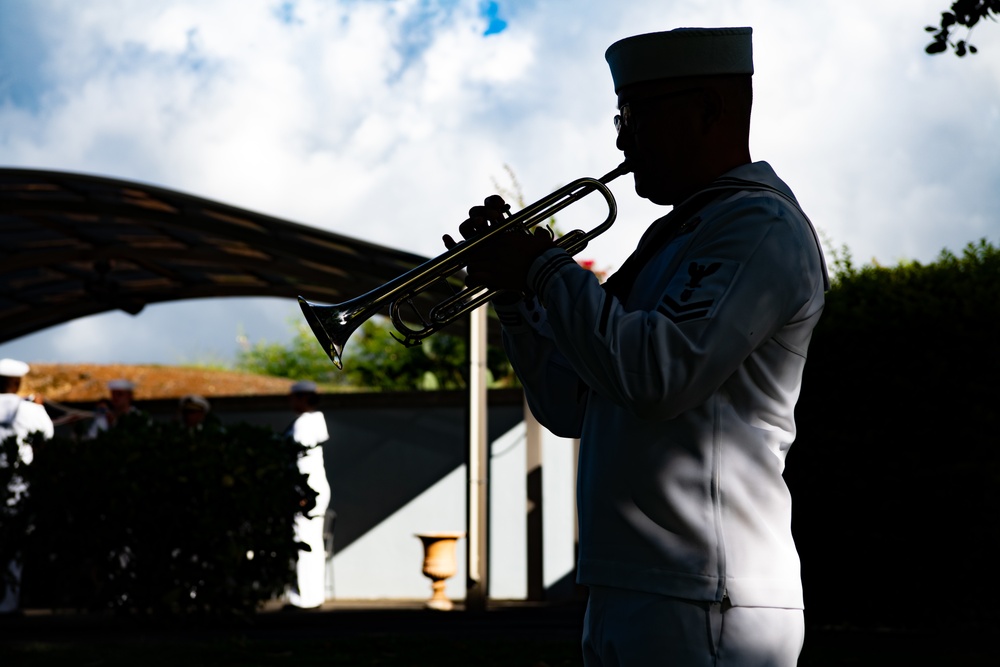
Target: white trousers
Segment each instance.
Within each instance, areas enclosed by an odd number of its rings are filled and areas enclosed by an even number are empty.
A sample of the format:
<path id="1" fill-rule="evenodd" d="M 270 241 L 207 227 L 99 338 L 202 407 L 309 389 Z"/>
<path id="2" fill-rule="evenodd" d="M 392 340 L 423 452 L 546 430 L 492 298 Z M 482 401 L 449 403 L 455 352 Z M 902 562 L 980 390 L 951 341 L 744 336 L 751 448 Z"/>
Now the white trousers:
<path id="1" fill-rule="evenodd" d="M 585 667 L 795 667 L 805 637 L 803 610 L 756 607 L 735 607 L 614 588 L 591 587 L 584 623 L 583 650 Z"/>
<path id="2" fill-rule="evenodd" d="M 326 560 L 323 536 L 324 516 L 309 518 L 297 515 L 294 523 L 295 539 L 310 545 L 311 551 L 299 551 L 296 564 L 297 582 L 296 589 L 289 592 L 289 602 L 297 607 L 311 608 L 320 606 L 325 600 L 325 582 Z"/>

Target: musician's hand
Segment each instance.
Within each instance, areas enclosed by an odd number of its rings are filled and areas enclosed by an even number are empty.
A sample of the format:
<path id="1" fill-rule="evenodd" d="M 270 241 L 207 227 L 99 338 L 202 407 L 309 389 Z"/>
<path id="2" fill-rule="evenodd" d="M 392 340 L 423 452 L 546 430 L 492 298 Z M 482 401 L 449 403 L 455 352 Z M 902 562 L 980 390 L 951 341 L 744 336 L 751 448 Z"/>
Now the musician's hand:
<path id="1" fill-rule="evenodd" d="M 522 293 L 527 290 L 526 280 L 530 266 L 539 255 L 554 246 L 552 238 L 545 228 L 538 228 L 532 233 L 516 230 L 500 234 L 488 244 L 484 253 L 475 253 L 468 263 L 466 283 L 471 286 L 483 285 L 493 290 L 505 290 Z"/>
<path id="2" fill-rule="evenodd" d="M 491 239 L 480 248 L 470 253 L 467 269 L 466 285 L 473 286 L 483 285 L 491 289 L 523 293 L 526 289 L 527 274 L 532 262 L 546 250 L 555 246 L 548 230 L 540 227 L 529 233 L 521 228 L 502 233 Z M 458 229 L 466 240 L 487 232 L 504 221 L 504 214 L 509 208 L 500 196 L 494 195 L 485 200 L 484 205 L 470 208 L 469 217 Z M 449 235 L 445 235 L 444 242 L 449 249 L 457 245 Z"/>
<path id="3" fill-rule="evenodd" d="M 505 214 L 509 212 L 510 206 L 504 202 L 503 198 L 498 195 L 491 195 L 484 200 L 484 205 L 470 208 L 469 218 L 459 226 L 459 231 L 464 239 L 469 239 L 487 231 L 493 226 L 502 223 Z M 446 248 L 450 250 L 458 243 L 449 235 L 445 234 L 443 238 Z"/>

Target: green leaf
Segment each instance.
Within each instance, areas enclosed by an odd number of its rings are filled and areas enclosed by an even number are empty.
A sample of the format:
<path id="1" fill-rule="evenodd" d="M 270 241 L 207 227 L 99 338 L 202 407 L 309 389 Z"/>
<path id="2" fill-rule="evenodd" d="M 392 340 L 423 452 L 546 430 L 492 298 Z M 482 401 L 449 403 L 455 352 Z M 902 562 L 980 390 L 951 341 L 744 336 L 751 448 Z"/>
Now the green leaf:
<path id="1" fill-rule="evenodd" d="M 935 41 L 928 45 L 925 49 L 926 53 L 931 54 L 938 54 L 944 52 L 947 48 L 947 44 L 943 41 Z"/>

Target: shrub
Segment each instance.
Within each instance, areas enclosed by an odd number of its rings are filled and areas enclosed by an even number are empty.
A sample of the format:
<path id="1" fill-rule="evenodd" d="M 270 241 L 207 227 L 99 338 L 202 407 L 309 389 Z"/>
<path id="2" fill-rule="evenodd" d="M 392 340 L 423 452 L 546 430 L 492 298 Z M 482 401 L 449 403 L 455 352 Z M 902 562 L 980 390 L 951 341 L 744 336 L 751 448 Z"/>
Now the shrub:
<path id="1" fill-rule="evenodd" d="M 310 507 L 315 497 L 295 465 L 302 446 L 277 436 L 272 430 L 243 424 L 224 428 L 213 424 L 192 433 L 178 425 L 155 423 L 140 415 L 128 415 L 114 428 L 89 441 L 56 438 L 36 447 L 34 462 L 23 472 L 30 490 L 19 511 L 31 528 L 23 535 L 25 604 L 146 614 L 192 613 L 226 615 L 251 613 L 263 601 L 280 594 L 293 579 L 297 545 L 292 534 L 295 514 Z"/>
<path id="2" fill-rule="evenodd" d="M 895 267 L 868 266 L 857 270 L 847 262 L 828 295 L 826 310 L 814 334 L 797 413 L 798 437 L 789 454 L 786 478 L 793 493 L 794 531 L 802 556 L 808 618 L 818 623 L 905 627 L 996 622 L 997 612 L 983 603 L 979 587 L 954 584 L 976 581 L 993 567 L 993 527 L 1000 510 L 1000 456 L 996 435 L 1000 428 L 995 387 L 1000 371 L 1000 305 L 1000 250 L 985 241 L 967 246 L 960 256 L 945 251 L 933 264 L 906 263 Z"/>

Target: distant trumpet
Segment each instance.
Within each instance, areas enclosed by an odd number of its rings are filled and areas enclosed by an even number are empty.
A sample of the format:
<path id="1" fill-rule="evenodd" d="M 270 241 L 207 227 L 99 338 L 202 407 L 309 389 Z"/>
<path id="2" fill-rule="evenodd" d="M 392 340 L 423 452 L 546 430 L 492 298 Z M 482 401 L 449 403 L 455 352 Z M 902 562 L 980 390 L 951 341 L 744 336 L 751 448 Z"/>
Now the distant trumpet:
<path id="1" fill-rule="evenodd" d="M 413 299 L 436 283 L 454 276 L 467 266 L 469 253 L 499 234 L 519 230 L 527 233 L 571 204 L 596 191 L 604 197 L 608 210 L 605 220 L 589 232 L 574 230 L 563 235 L 554 242 L 572 256 L 583 250 L 591 240 L 609 229 L 617 216 L 616 202 L 606 184 L 630 171 L 628 163 L 624 162 L 615 169 L 599 179 L 585 177 L 576 180 L 524 208 L 481 235 L 460 242 L 446 252 L 373 290 L 352 300 L 340 304 L 324 305 L 311 302 L 300 296 L 299 302 L 305 317 L 317 339 L 338 369 L 343 369 L 342 355 L 349 336 L 366 321 L 387 307 L 392 325 L 401 336 L 392 335 L 406 347 L 418 345 L 424 339 L 461 316 L 488 301 L 497 292 L 482 286 L 466 287 L 438 303 L 424 315 L 414 306 Z M 405 323 L 401 311 L 401 304 L 407 304 L 421 326 L 414 329 Z"/>

